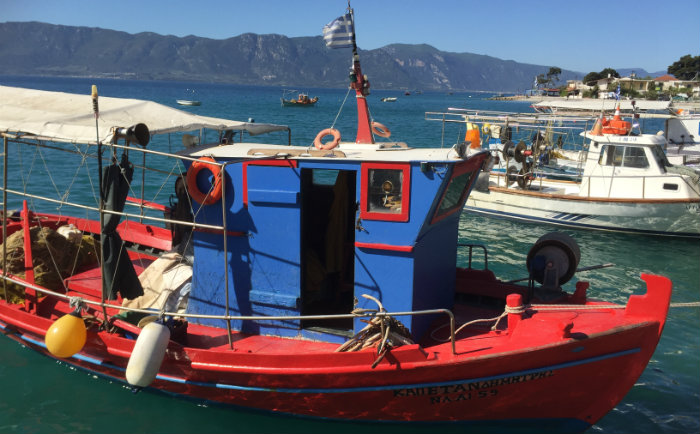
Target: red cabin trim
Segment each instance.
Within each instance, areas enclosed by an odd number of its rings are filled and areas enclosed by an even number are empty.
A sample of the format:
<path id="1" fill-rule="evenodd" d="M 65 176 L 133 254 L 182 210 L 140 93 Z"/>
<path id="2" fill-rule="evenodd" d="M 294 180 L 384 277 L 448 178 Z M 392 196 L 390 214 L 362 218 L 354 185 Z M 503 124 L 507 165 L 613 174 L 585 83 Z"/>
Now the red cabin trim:
<path id="1" fill-rule="evenodd" d="M 363 163 L 361 169 L 360 217 L 364 220 L 377 220 L 403 222 L 409 221 L 409 210 L 411 189 L 410 186 L 410 165 L 405 163 Z M 403 174 L 403 181 L 401 187 L 401 213 L 386 213 L 369 211 L 368 189 L 369 171 L 374 169 L 378 169 L 401 170 Z"/>
<path id="2" fill-rule="evenodd" d="M 242 165 L 242 197 L 243 205 L 246 209 L 248 206 L 248 192 L 247 173 L 247 169 L 249 165 L 261 166 L 285 166 L 297 169 L 298 165 L 298 160 L 278 159 L 267 159 L 263 160 L 244 162 Z"/>
<path id="3" fill-rule="evenodd" d="M 358 248 L 365 248 L 370 249 L 383 250 L 403 252 L 412 252 L 415 246 L 403 246 L 391 245 L 379 243 L 355 242 L 355 246 Z"/>

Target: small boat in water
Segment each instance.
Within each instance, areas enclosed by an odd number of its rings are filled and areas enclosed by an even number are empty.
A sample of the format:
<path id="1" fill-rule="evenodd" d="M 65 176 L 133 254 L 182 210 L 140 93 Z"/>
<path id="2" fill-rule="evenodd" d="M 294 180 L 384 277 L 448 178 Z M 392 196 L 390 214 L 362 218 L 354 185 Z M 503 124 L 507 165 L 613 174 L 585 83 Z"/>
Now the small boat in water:
<path id="1" fill-rule="evenodd" d="M 176 100 L 177 104 L 185 106 L 199 106 L 201 105 L 201 101 L 195 98 L 196 92 L 194 89 L 187 89 L 185 93 L 186 93 L 186 96 L 181 99 Z"/>
<path id="2" fill-rule="evenodd" d="M 311 107 L 315 105 L 319 100 L 318 96 L 310 98 L 308 93 L 300 93 L 294 98 L 290 96 L 286 97 L 289 94 L 295 94 L 299 91 L 293 90 L 285 91 L 281 99 L 282 106 L 287 107 L 295 106 L 296 107 Z"/>
<path id="3" fill-rule="evenodd" d="M 380 101 L 385 102 L 395 102 L 397 101 L 397 97 L 384 97 L 380 99 L 382 100 Z"/>
<path id="4" fill-rule="evenodd" d="M 179 99 L 175 101 L 180 105 L 189 106 L 199 106 L 201 105 L 201 101 L 195 100 L 185 100 Z"/>
<path id="5" fill-rule="evenodd" d="M 699 176 L 692 168 L 670 164 L 664 152 L 667 141 L 663 134 L 632 133 L 632 124 L 621 119 L 619 109 L 611 119 L 599 119 L 600 124 L 591 131 L 584 129 L 591 125 L 589 118 L 542 115 L 522 115 L 512 114 L 498 118 L 492 116 L 487 128 L 495 129 L 497 124 L 510 128 L 521 127 L 528 121 L 533 128 L 539 128 L 540 132 L 534 135 L 530 145 L 521 139 L 517 144 L 510 140 L 491 140 L 493 159 L 480 176 L 482 180 L 468 199 L 465 209 L 471 212 L 510 219 L 577 228 L 681 237 L 700 238 L 700 187 Z M 554 144 L 551 131 L 564 129 L 580 130 L 581 146 L 577 151 Z M 480 147 L 478 127 L 467 131 L 466 136 L 476 131 L 476 147 Z M 474 121 L 477 116 L 470 116 L 470 121 Z"/>
<path id="6" fill-rule="evenodd" d="M 344 140 L 335 128 L 322 128 L 312 144 L 228 142 L 229 131 L 253 134 L 289 130 L 285 127 L 197 116 L 150 102 L 61 93 L 0 87 L 0 134 L 5 140 L 6 160 L 27 153 L 63 153 L 76 159 L 81 176 L 96 177 L 82 162 L 90 156 L 97 157 L 102 189 L 73 203 L 71 194 L 48 187 L 46 178 L 26 177 L 22 189 L 3 183 L 3 279 L 6 287 L 0 294 L 0 327 L 6 337 L 69 365 L 138 390 L 148 388 L 191 399 L 315 418 L 400 423 L 426 422 L 464 425 L 472 429 L 532 429 L 541 432 L 583 432 L 619 403 L 647 366 L 664 328 L 673 284 L 664 277 L 642 273 L 647 292 L 631 296 L 623 306 L 588 296 L 588 283 L 579 280 L 571 291 L 562 288 L 575 274 L 582 252 L 571 236 L 554 232 L 541 237 L 529 251 L 525 265 L 527 285 L 501 281 L 490 271 L 485 247 L 458 244 L 460 214 L 489 152 L 461 147 L 412 147 L 397 141 L 375 142 L 375 136 L 389 138 L 390 130 L 372 119 L 366 102 L 370 83 L 362 72 L 353 35 L 352 88 L 356 94 L 358 121 L 354 139 Z M 160 135 L 202 132 L 199 143 L 183 134 L 184 150 L 167 154 L 169 142 Z M 332 40 L 334 28 L 353 20 L 352 11 L 326 26 Z M 143 182 L 142 197 L 130 198 L 131 182 Z M 165 186 L 174 190 L 167 205 L 157 203 Z M 457 252 L 468 251 L 469 267 L 457 266 Z M 22 203 L 22 211 L 14 214 L 7 206 Z M 61 203 L 60 214 L 46 212 Z M 71 164 L 57 157 L 54 165 Z"/>

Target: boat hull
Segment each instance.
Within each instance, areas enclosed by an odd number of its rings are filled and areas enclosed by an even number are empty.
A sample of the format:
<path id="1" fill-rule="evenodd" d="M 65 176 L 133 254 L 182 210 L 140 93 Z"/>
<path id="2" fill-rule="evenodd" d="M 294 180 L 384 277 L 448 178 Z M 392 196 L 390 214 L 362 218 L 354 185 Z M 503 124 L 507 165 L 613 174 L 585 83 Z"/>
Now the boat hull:
<path id="1" fill-rule="evenodd" d="M 210 402 L 302 416 L 349 420 L 405 422 L 449 422 L 497 427 L 544 428 L 551 424 L 552 431 L 582 431 L 594 423 L 619 402 L 641 374 L 652 355 L 660 334 L 660 323 L 652 321 L 630 324 L 608 332 L 578 336 L 552 344 L 545 344 L 562 331 L 555 323 L 534 320 L 530 327 L 517 326 L 512 336 L 493 337 L 503 345 L 503 351 L 474 358 L 458 341 L 456 354 L 450 354 L 448 343 L 426 350 L 415 345 L 394 349 L 375 369 L 370 368 L 377 355 L 373 349 L 352 353 L 321 352 L 317 354 L 265 356 L 247 353 L 244 346 L 236 351 L 214 351 L 189 348 L 171 342 L 159 374 L 150 387 L 163 392 Z M 61 362 L 122 383 L 127 363 L 135 341 L 104 332 L 89 332 L 87 344 L 81 352 Z M 43 341 L 43 334 L 50 323 L 3 303 L 0 307 L 1 326 L 5 335 L 52 358 Z M 517 348 L 526 339 L 543 344 Z M 578 315 L 553 313 L 563 320 Z M 32 325 L 24 323 L 33 317 Z"/>
<path id="2" fill-rule="evenodd" d="M 492 216 L 536 223 L 546 223 L 565 227 L 680 237 L 700 238 L 700 202 L 696 200 L 617 200 L 573 197 L 567 198 L 560 195 L 550 195 L 534 193 L 512 188 L 491 187 L 487 192 L 474 190 L 465 204 L 466 211 Z"/>

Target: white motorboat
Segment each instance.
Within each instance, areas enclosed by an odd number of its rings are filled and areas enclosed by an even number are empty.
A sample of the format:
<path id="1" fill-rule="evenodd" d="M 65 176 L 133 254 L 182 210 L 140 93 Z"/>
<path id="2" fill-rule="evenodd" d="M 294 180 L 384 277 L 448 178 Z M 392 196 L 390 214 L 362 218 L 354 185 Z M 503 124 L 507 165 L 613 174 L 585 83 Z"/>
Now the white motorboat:
<path id="1" fill-rule="evenodd" d="M 681 115 L 667 119 L 665 125 L 665 134 L 667 141 L 665 149 L 668 159 L 672 164 L 685 165 L 693 168 L 697 171 L 700 171 L 700 114 L 693 114 L 689 115 Z"/>
<path id="2" fill-rule="evenodd" d="M 522 142 L 517 145 L 507 142 L 499 153 L 504 156 L 505 166 L 500 162 L 501 170 L 495 170 L 493 163 L 480 175 L 481 179 L 465 205 L 465 209 L 471 212 L 519 220 L 588 229 L 685 237 L 700 237 L 700 184 L 698 174 L 688 167 L 671 165 L 663 152 L 667 141 L 663 134 L 631 134 L 631 124 L 620 119 L 618 112 L 614 118 L 580 134 L 585 140 L 583 151 L 568 153 L 572 163 L 567 167 L 560 165 L 554 166 L 563 176 L 536 168 L 539 153 L 535 146 L 530 149 Z M 520 170 L 512 163 L 520 163 Z"/>

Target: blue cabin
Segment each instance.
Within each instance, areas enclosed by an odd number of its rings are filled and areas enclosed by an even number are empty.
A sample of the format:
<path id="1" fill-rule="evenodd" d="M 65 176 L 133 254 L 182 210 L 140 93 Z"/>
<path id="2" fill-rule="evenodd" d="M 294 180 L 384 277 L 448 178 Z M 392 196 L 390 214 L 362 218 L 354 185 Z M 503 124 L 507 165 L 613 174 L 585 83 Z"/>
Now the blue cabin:
<path id="1" fill-rule="evenodd" d="M 404 145 L 342 143 L 332 151 L 310 151 L 304 147 L 239 143 L 196 150 L 189 155 L 194 158 L 207 155 L 223 166 L 224 179 L 222 199 L 213 204 L 195 206 L 194 253 L 193 279 L 188 311 L 202 314 L 241 316 L 284 316 L 348 314 L 355 308 L 377 308 L 375 303 L 360 296 L 365 293 L 379 299 L 387 311 L 400 312 L 440 308 L 450 309 L 453 305 L 459 216 L 486 154 L 476 158 L 459 157 L 454 149 L 410 149 Z M 230 327 L 247 333 L 342 342 L 364 326 L 360 319 L 233 320 Z M 416 338 L 420 338 L 434 316 L 397 316 Z M 211 172 L 201 169 L 194 180 L 198 190 L 205 192 L 211 188 Z M 194 322 L 215 325 L 220 320 L 190 319 Z"/>

